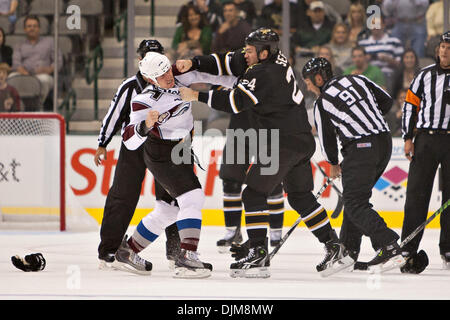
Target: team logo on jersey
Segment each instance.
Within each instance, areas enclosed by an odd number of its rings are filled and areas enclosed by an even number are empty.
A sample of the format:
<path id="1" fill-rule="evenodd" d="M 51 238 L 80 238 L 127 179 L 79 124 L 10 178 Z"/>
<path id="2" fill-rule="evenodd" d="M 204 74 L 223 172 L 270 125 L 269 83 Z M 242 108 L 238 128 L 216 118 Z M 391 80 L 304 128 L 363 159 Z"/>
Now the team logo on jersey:
<path id="1" fill-rule="evenodd" d="M 187 111 L 188 111 L 191 105 L 191 103 L 190 102 L 186 102 L 184 103 L 179 105 L 175 107 L 175 109 L 172 113 L 172 117 L 179 116 L 183 114 Z"/>
<path id="2" fill-rule="evenodd" d="M 167 111 L 159 115 L 158 119 L 158 123 L 162 124 L 166 122 L 170 117 L 171 115 L 170 111 Z"/>

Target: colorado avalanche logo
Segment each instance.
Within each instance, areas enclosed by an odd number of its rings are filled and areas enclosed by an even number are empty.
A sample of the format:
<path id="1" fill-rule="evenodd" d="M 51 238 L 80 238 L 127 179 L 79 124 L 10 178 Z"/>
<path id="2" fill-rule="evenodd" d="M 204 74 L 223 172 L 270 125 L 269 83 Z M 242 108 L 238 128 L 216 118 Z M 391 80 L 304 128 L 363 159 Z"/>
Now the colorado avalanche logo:
<path id="1" fill-rule="evenodd" d="M 158 123 L 162 124 L 166 122 L 170 117 L 171 115 L 170 111 L 167 111 L 159 115 L 158 119 Z"/>
<path id="2" fill-rule="evenodd" d="M 175 111 L 172 113 L 172 117 L 179 116 L 183 114 L 187 111 L 188 111 L 191 106 L 191 104 L 190 102 L 186 102 L 183 104 L 181 104 L 177 106 Z"/>

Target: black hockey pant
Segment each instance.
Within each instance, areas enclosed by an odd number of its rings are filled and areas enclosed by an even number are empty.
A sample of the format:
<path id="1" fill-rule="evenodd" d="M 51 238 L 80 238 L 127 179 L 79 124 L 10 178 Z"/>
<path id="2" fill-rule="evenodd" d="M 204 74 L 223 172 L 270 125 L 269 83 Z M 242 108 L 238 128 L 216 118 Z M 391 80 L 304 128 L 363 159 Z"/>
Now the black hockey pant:
<path id="1" fill-rule="evenodd" d="M 408 178 L 407 190 L 405 208 L 405 214 L 402 231 L 402 240 L 415 230 L 418 226 L 426 220 L 429 208 L 429 204 L 437 169 L 440 163 L 442 174 L 442 203 L 450 198 L 450 134 L 430 134 L 426 132 L 419 132 L 414 141 L 414 157 L 410 164 Z M 450 209 L 445 209 L 440 216 L 440 224 L 441 228 L 439 245 L 440 253 L 450 252 Z M 405 251 L 412 253 L 417 251 L 423 234 L 423 230 L 411 241 L 405 245 Z"/>
<path id="2" fill-rule="evenodd" d="M 122 143 L 115 171 L 113 183 L 109 191 L 106 199 L 100 233 L 101 240 L 98 249 L 99 258 L 110 254 L 114 254 L 120 245 L 132 218 L 140 196 L 142 182 L 145 176 L 146 168 L 143 158 L 143 146 L 133 151 L 128 150 Z M 178 245 L 179 241 L 178 234 L 175 223 L 166 229 L 167 247 L 173 247 Z M 165 201 L 169 203 L 173 200 L 155 180 L 156 199 Z"/>
<path id="3" fill-rule="evenodd" d="M 392 151 L 392 139 L 390 133 L 383 133 L 355 140 L 346 144 L 342 150 L 343 160 L 341 164 L 342 172 L 343 193 L 344 203 L 344 216 L 340 234 L 340 239 L 348 250 L 359 252 L 362 235 L 370 237 L 374 249 L 376 250 L 400 238 L 394 231 L 388 228 L 384 220 L 372 207 L 370 201 L 373 187 L 385 169 L 390 159 Z"/>

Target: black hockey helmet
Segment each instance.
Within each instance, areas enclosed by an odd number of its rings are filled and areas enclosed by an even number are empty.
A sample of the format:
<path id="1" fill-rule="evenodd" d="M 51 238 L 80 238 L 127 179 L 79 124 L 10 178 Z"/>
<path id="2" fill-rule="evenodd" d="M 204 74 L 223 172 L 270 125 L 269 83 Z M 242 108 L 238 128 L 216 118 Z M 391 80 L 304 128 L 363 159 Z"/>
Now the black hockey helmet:
<path id="1" fill-rule="evenodd" d="M 310 79 L 316 86 L 315 79 L 315 75 L 320 74 L 325 82 L 326 82 L 333 77 L 332 65 L 327 59 L 320 57 L 318 58 L 313 58 L 308 61 L 305 65 L 302 70 L 302 75 L 304 79 Z"/>
<path id="2" fill-rule="evenodd" d="M 141 58 L 144 58 L 147 52 L 156 52 L 162 54 L 164 54 L 164 49 L 160 42 L 156 40 L 142 40 L 137 50 L 137 52 Z"/>
<path id="3" fill-rule="evenodd" d="M 439 43 L 445 42 L 446 43 L 450 43 L 450 31 L 446 31 L 448 32 L 443 33 L 440 38 L 440 42 Z"/>
<path id="4" fill-rule="evenodd" d="M 248 45 L 255 46 L 258 54 L 264 50 L 268 50 L 269 54 L 269 58 L 272 56 L 277 54 L 279 50 L 279 40 L 280 40 L 279 36 L 276 32 L 269 28 L 262 27 L 250 33 L 245 39 L 245 44 Z"/>

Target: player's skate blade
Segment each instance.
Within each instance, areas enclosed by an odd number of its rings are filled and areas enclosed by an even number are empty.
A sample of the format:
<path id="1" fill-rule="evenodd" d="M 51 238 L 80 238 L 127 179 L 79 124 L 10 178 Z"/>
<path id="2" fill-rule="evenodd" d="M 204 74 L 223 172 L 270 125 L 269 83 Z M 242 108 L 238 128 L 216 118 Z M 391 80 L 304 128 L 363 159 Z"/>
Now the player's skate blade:
<path id="1" fill-rule="evenodd" d="M 210 276 L 213 268 L 210 263 L 205 263 L 199 260 L 197 252 L 184 249 L 182 249 L 175 263 L 174 273 L 173 278 L 205 278 Z"/>
<path id="2" fill-rule="evenodd" d="M 270 277 L 270 273 L 269 269 L 270 263 L 265 243 L 265 245 L 258 246 L 249 248 L 246 256 L 234 263 L 230 264 L 230 276 L 234 278 L 240 277 L 241 278 L 266 278 Z"/>
<path id="3" fill-rule="evenodd" d="M 136 253 L 131 249 L 127 242 L 127 237 L 125 236 L 122 242 L 115 255 L 115 260 L 111 265 L 118 270 L 120 270 L 140 275 L 150 275 L 152 268 L 152 263 L 142 258 Z"/>
<path id="4" fill-rule="evenodd" d="M 106 271 L 112 271 L 116 270 L 113 266 L 113 264 L 115 260 L 115 255 L 113 254 L 107 254 L 107 255 L 99 257 L 99 264 L 98 266 L 99 270 Z"/>
<path id="5" fill-rule="evenodd" d="M 400 268 L 405 265 L 406 259 L 402 256 L 400 248 L 396 241 L 380 249 L 376 256 L 370 261 L 368 263 L 368 271 L 371 273 L 383 273 L 396 268 Z"/>
<path id="6" fill-rule="evenodd" d="M 352 267 L 355 263 L 355 261 L 348 255 L 340 259 L 333 262 L 330 261 L 330 262 L 327 266 L 323 271 L 319 271 L 320 276 L 323 277 L 327 277 L 348 268 Z"/>
<path id="7" fill-rule="evenodd" d="M 188 279 L 193 279 L 206 278 L 211 276 L 211 270 L 207 269 L 195 269 L 195 270 L 183 267 L 174 267 L 174 273 L 173 277 L 175 278 Z"/>
<path id="8" fill-rule="evenodd" d="M 322 262 L 317 265 L 316 269 L 322 277 L 327 277 L 340 271 L 350 267 L 354 265 L 355 261 L 350 255 L 343 245 L 339 240 L 334 230 L 330 231 L 330 239 L 325 244 L 325 256 Z"/>
<path id="9" fill-rule="evenodd" d="M 265 267 L 258 267 L 260 268 L 242 269 L 234 269 L 230 270 L 230 276 L 233 278 L 269 278 L 271 274 L 269 268 Z"/>
<path id="10" fill-rule="evenodd" d="M 392 270 L 396 268 L 400 268 L 404 266 L 406 262 L 405 258 L 403 256 L 399 255 L 394 257 L 383 263 L 377 264 L 379 265 L 369 266 L 368 269 L 369 273 L 383 273 Z"/>

